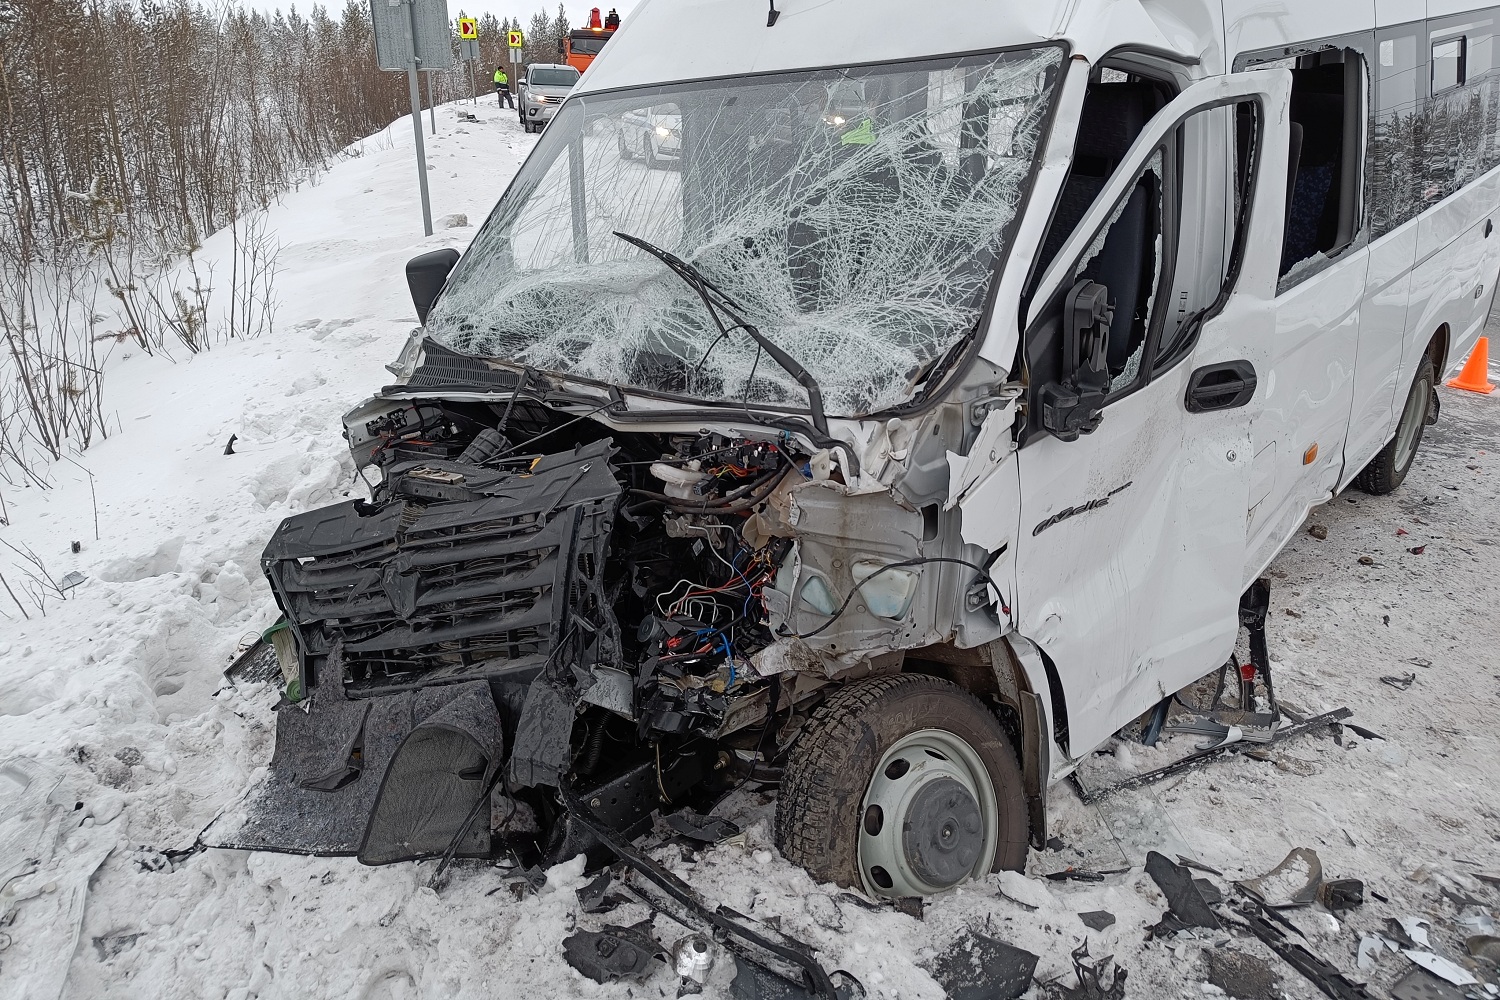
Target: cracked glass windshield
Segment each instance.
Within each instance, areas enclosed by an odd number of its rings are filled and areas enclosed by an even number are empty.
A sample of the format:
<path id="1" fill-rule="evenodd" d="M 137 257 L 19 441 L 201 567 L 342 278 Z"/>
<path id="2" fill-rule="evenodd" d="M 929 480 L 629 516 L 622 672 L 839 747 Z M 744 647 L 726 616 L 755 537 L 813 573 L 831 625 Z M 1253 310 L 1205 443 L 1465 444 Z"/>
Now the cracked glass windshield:
<path id="1" fill-rule="evenodd" d="M 428 321 L 429 332 L 454 349 L 551 372 L 697 401 L 802 410 L 808 394 L 738 323 L 749 324 L 807 369 L 821 387 L 828 414 L 851 417 L 910 400 L 937 361 L 976 329 L 993 274 L 1007 251 L 1018 207 L 1034 175 L 1039 142 L 1061 63 L 1060 49 L 1052 46 L 987 55 L 673 85 L 575 98 L 563 107 L 459 264 Z M 640 245 L 642 241 L 683 260 L 722 293 L 735 315 L 716 317 L 690 281 Z"/>

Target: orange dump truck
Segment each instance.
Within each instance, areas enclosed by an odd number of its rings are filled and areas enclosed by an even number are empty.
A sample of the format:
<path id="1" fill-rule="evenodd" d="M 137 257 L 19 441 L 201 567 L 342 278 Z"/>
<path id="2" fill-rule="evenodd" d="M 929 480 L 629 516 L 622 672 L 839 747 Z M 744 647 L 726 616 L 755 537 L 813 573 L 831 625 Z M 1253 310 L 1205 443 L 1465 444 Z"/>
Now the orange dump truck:
<path id="1" fill-rule="evenodd" d="M 560 61 L 575 68 L 582 74 L 613 35 L 621 20 L 613 8 L 606 18 L 601 19 L 599 8 L 592 8 L 588 26 L 570 31 L 559 43 Z"/>

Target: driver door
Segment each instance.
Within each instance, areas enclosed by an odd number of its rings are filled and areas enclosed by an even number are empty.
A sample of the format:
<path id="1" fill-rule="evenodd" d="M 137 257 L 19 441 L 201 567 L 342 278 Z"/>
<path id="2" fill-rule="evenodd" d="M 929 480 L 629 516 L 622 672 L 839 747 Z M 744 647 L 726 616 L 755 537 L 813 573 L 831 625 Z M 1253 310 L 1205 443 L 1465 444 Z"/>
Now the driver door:
<path id="1" fill-rule="evenodd" d="M 1253 447 L 1251 434 L 1275 330 L 1273 310 L 1285 208 L 1290 73 L 1278 70 L 1229 75 L 1194 84 L 1151 118 L 1048 267 L 1032 299 L 1025 343 L 1029 378 L 1028 426 L 1017 454 L 1021 517 L 1016 554 L 1015 623 L 1049 657 L 1065 700 L 1058 741 L 1073 759 L 1093 749 L 1146 708 L 1225 662 L 1236 640 Z M 1060 382 L 1067 323 L 1079 324 L 1068 293 L 1084 280 L 1107 285 L 1109 303 L 1133 302 L 1129 316 L 1094 327 L 1108 335 L 1108 386 L 1094 428 L 1066 441 L 1039 425 L 1048 382 Z"/>

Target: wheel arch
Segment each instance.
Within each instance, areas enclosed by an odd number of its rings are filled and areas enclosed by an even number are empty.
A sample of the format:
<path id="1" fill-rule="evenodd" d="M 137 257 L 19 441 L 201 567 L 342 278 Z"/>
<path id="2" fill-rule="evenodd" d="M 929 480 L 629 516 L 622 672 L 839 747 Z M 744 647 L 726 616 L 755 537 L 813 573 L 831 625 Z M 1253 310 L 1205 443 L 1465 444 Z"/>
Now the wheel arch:
<path id="1" fill-rule="evenodd" d="M 1432 358 L 1438 379 L 1441 380 L 1445 376 L 1451 342 L 1451 332 L 1447 322 L 1442 322 L 1430 338 L 1424 353 Z"/>

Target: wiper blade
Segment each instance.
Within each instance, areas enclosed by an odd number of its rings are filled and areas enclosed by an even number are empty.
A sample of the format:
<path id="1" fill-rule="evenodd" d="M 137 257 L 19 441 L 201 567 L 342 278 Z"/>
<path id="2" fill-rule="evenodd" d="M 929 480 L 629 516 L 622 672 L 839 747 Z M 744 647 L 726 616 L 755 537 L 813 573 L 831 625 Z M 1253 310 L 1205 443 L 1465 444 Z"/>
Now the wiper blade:
<path id="1" fill-rule="evenodd" d="M 694 266 L 666 250 L 638 237 L 615 230 L 613 235 L 657 257 L 697 293 L 724 338 L 735 328 L 742 329 L 781 367 L 807 391 L 812 424 L 821 435 L 828 436 L 828 428 L 819 384 L 812 374 L 793 357 L 742 317 L 737 304 Z M 733 321 L 733 325 L 726 325 L 719 315 L 720 310 Z"/>

